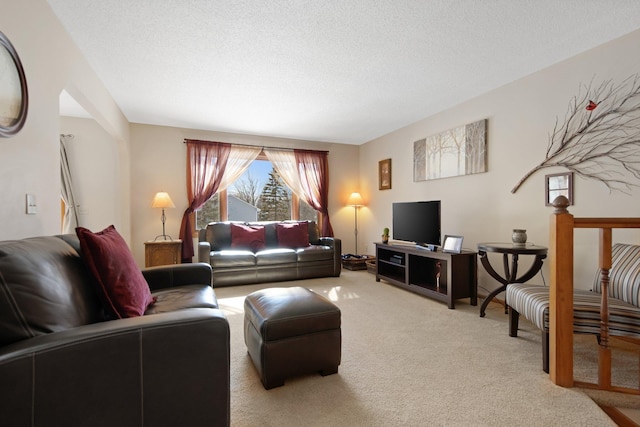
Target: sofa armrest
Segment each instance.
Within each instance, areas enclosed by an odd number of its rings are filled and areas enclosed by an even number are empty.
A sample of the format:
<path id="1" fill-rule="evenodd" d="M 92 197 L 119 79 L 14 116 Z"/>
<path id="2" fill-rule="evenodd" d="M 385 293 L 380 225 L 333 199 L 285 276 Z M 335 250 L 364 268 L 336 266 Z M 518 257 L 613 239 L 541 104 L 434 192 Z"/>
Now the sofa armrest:
<path id="1" fill-rule="evenodd" d="M 333 264 L 333 276 L 338 277 L 341 273 L 342 263 L 341 254 L 342 256 L 341 243 L 341 239 L 332 237 L 322 237 L 318 239 L 320 244 L 332 247 L 334 251 Z"/>
<path id="2" fill-rule="evenodd" d="M 339 244 L 341 243 L 340 239 L 339 239 L 332 237 L 320 237 L 318 240 L 319 244 L 332 247 L 333 248 L 335 248 L 337 242 Z"/>
<path id="3" fill-rule="evenodd" d="M 3 403 L 3 423 L 10 425 L 31 425 L 34 415 L 44 425 L 229 425 L 229 375 L 230 371 L 229 326 L 223 313 L 216 309 L 195 308 L 139 317 L 114 320 L 35 337 L 0 348 L 0 383 L 12 385 L 0 388 L 0 399 Z"/>
<path id="4" fill-rule="evenodd" d="M 210 243 L 205 241 L 202 241 L 198 243 L 198 262 L 210 263 L 211 248 L 211 244 Z"/>
<path id="5" fill-rule="evenodd" d="M 179 286 L 198 284 L 205 284 L 212 285 L 212 272 L 210 264 L 206 263 L 187 263 L 185 264 L 179 264 L 158 266 L 142 269 L 142 273 L 152 291 Z"/>

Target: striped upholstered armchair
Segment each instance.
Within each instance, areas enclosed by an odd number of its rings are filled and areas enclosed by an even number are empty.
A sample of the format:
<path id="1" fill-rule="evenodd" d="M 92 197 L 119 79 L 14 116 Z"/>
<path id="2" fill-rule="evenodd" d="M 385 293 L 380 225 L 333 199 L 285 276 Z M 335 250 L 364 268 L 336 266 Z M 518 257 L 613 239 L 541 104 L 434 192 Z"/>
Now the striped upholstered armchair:
<path id="1" fill-rule="evenodd" d="M 626 336 L 640 338 L 640 246 L 627 244 L 615 244 L 612 249 L 612 266 L 609 272 L 609 335 L 614 336 Z M 506 292 L 506 301 L 509 312 L 509 336 L 517 337 L 519 316 L 522 315 L 542 331 L 543 370 L 549 373 L 549 287 L 525 283 L 508 285 Z M 574 333 L 591 334 L 600 337 L 601 274 L 597 271 L 592 290 L 574 290 L 574 318 L 573 325 Z"/>

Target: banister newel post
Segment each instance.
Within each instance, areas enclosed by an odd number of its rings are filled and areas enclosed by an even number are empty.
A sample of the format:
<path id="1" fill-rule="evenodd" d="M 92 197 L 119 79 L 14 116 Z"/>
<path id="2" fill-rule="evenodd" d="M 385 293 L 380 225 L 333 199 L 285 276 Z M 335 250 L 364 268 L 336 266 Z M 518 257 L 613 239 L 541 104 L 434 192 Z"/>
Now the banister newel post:
<path id="1" fill-rule="evenodd" d="M 550 258 L 550 289 L 549 350 L 549 372 L 551 380 L 557 385 L 565 387 L 573 387 L 573 381 L 573 250 L 574 216 L 568 212 L 569 200 L 563 196 L 559 196 L 553 201 L 554 211 L 550 219 Z"/>

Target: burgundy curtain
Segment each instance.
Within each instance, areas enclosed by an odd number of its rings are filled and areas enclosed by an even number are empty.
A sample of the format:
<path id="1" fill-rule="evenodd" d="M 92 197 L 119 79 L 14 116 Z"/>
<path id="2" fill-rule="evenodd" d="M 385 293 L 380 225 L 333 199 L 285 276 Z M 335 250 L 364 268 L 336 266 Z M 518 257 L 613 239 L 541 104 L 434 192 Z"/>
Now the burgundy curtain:
<path id="1" fill-rule="evenodd" d="M 217 192 L 223 177 L 231 149 L 231 144 L 226 143 L 191 140 L 186 140 L 187 146 L 187 191 L 189 206 L 184 213 L 181 225 L 180 234 L 182 241 L 182 262 L 191 262 L 194 255 L 194 251 L 192 233 L 191 214 L 198 209 Z"/>
<path id="2" fill-rule="evenodd" d="M 322 237 L 334 237 L 333 230 L 330 221 L 328 210 L 328 189 L 329 185 L 328 156 L 327 152 L 301 150 L 294 150 L 297 166 L 300 176 L 300 182 L 307 203 L 322 214 L 322 223 L 320 231 Z"/>

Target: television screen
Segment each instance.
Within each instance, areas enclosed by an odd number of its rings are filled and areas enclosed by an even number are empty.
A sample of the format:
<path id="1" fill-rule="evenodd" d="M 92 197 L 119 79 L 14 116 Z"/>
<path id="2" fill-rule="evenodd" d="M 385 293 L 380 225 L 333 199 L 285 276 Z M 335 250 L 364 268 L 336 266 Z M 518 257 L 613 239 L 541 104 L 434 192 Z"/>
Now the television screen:
<path id="1" fill-rule="evenodd" d="M 413 242 L 419 245 L 435 245 L 439 246 L 441 243 L 441 201 L 398 202 L 392 204 L 392 219 L 393 239 L 398 240 Z"/>

